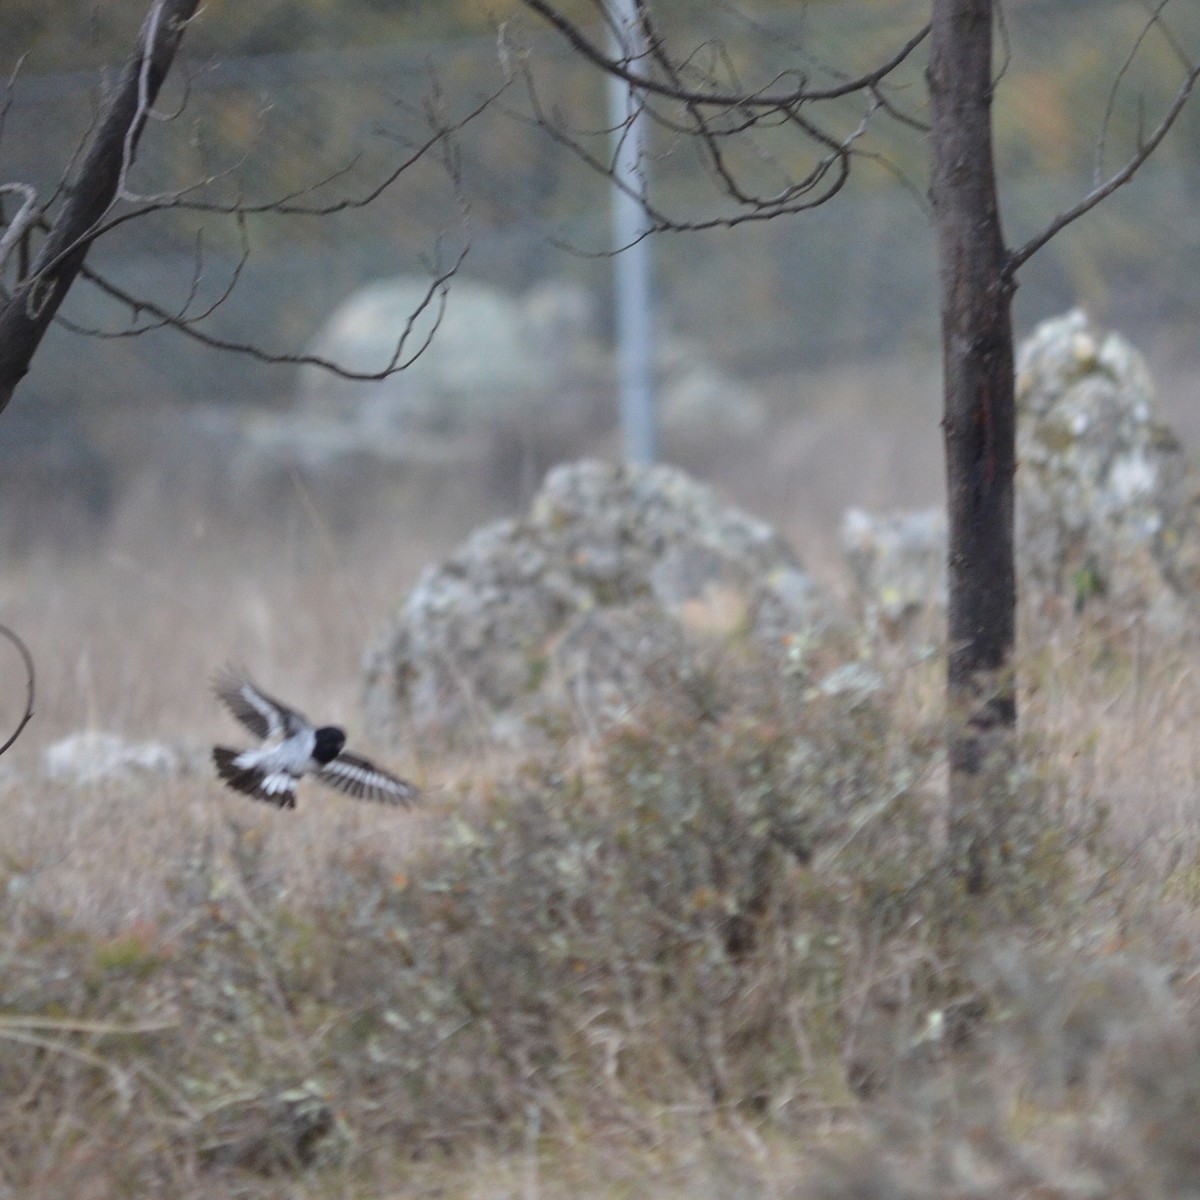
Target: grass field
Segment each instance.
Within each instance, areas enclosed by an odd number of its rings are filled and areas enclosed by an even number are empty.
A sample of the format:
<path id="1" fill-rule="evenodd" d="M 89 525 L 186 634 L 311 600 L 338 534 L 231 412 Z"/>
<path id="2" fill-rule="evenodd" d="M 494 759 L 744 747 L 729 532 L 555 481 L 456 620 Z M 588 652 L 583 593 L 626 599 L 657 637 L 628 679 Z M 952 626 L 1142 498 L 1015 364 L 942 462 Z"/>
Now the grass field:
<path id="1" fill-rule="evenodd" d="M 362 744 L 357 670 L 364 648 L 415 575 L 487 513 L 486 497 L 419 510 L 402 494 L 353 532 L 334 534 L 318 497 L 297 489 L 291 514 L 266 526 L 174 506 L 160 487 L 127 498 L 106 541 L 88 556 L 29 558 L 0 579 L 0 618 L 23 635 L 37 659 L 38 714 L 6 761 L 0 794 L 0 1197 L 532 1197 L 1189 1196 L 1198 1178 L 1200 903 L 1200 682 L 1186 647 L 1156 645 L 1132 623 L 1077 622 L 1025 636 L 1021 662 L 1028 770 L 1012 787 L 1038 823 L 1015 876 L 986 904 L 967 900 L 941 866 L 940 664 L 881 650 L 884 699 L 851 712 L 809 703 L 730 649 L 725 716 L 700 728 L 673 714 L 642 713 L 625 733 L 594 745 L 575 737 L 535 762 L 447 760 L 432 746 Z M 369 807 L 312 788 L 284 815 L 225 792 L 208 773 L 71 788 L 40 776 L 40 751 L 82 728 L 202 747 L 240 736 L 208 692 L 207 677 L 231 659 L 313 716 L 344 721 L 358 745 L 428 789 L 414 813 Z M 773 513 L 833 587 L 841 586 L 822 505 L 796 484 Z M 0 730 L 16 723 L 23 699 L 19 662 L 0 658 Z M 787 836 L 839 815 L 803 853 Z"/>

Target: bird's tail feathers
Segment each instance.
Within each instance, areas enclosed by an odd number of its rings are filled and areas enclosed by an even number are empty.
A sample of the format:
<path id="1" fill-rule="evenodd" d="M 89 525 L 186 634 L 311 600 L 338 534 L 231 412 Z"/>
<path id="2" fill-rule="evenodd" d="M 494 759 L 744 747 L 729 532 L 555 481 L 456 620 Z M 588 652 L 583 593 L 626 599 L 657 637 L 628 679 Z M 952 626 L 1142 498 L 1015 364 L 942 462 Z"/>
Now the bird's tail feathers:
<path id="1" fill-rule="evenodd" d="M 222 746 L 214 746 L 212 752 L 213 760 L 219 775 L 230 787 L 253 798 L 267 802 L 281 808 L 295 808 L 295 793 L 284 792 L 272 795 L 265 794 L 261 789 L 263 774 L 259 769 L 240 766 L 236 761 L 240 754 L 237 750 Z"/>

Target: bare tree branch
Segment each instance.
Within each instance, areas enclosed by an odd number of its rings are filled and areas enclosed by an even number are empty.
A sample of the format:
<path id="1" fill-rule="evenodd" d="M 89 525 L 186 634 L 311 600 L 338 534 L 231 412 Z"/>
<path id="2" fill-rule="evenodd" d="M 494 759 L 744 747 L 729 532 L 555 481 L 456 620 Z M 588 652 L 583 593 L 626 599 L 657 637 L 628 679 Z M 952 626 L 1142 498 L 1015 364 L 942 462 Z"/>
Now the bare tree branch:
<path id="1" fill-rule="evenodd" d="M 735 57 L 719 41 L 707 41 L 681 56 L 670 49 L 647 0 L 633 0 L 639 36 L 635 51 L 606 3 L 595 0 L 596 9 L 613 36 L 605 48 L 551 0 L 524 0 L 525 4 L 557 30 L 573 50 L 610 77 L 628 85 L 631 109 L 624 129 L 638 116 L 679 143 L 690 141 L 700 153 L 718 200 L 718 211 L 695 217 L 670 213 L 645 179 L 635 183 L 615 169 L 624 135 L 621 128 L 585 131 L 569 126 L 557 110 L 542 103 L 528 52 L 513 53 L 505 31 L 500 31 L 501 56 L 509 78 L 523 77 L 528 108 L 521 116 L 641 208 L 646 223 L 636 241 L 652 234 L 729 228 L 811 210 L 831 200 L 847 184 L 854 157 L 886 162 L 879 153 L 859 149 L 870 122 L 879 112 L 923 131 L 923 123 L 903 112 L 884 95 L 884 83 L 928 37 L 928 27 L 915 32 L 900 49 L 867 73 L 839 78 L 828 86 L 812 85 L 803 70 L 780 71 L 762 86 L 743 83 Z M 602 257 L 629 247 L 588 251 L 553 238 L 550 243 L 569 252 Z M 864 107 L 851 123 L 845 101 L 862 96 Z"/>
<path id="2" fill-rule="evenodd" d="M 236 182 L 240 164 L 212 172 L 172 192 L 136 194 L 128 184 L 140 134 L 147 119 L 173 120 L 179 113 L 161 115 L 152 108 L 179 36 L 164 50 L 171 31 L 179 31 L 195 6 L 178 0 L 155 0 L 119 82 L 59 189 L 67 198 L 55 219 L 45 216 L 55 197 L 39 206 L 35 195 L 20 184 L 0 185 L 0 201 L 5 192 L 21 192 L 27 201 L 13 222 L 6 224 L 0 211 L 0 271 L 14 246 L 26 250 L 31 228 L 47 233 L 32 268 L 23 262 L 16 289 L 9 295 L 0 281 L 0 412 L 7 403 L 52 319 L 80 335 L 125 339 L 168 327 L 203 345 L 268 363 L 315 366 L 349 379 L 377 381 L 407 367 L 429 343 L 443 316 L 448 282 L 459 270 L 469 249 L 469 208 L 464 197 L 455 135 L 490 107 L 509 84 L 475 99 L 467 111 L 451 116 L 437 79 L 433 76 L 423 107 L 403 106 L 423 116 L 428 133 L 416 139 L 391 135 L 402 151 L 381 177 L 326 202 L 316 202 L 316 193 L 352 173 L 361 155 L 308 185 L 264 201 L 247 201 Z M 324 218 L 372 205 L 405 171 L 434 155 L 451 182 L 462 221 L 462 243 L 445 264 L 440 245 L 429 268 L 431 279 L 424 299 L 400 329 L 388 361 L 377 370 L 358 370 L 318 355 L 279 350 L 213 332 L 202 325 L 236 290 L 250 259 L 249 217 Z M 95 240 L 127 223 L 173 209 L 234 222 L 242 250 L 214 300 L 197 307 L 205 266 L 204 243 L 197 237 L 191 282 L 183 303 L 169 304 L 135 294 L 83 261 Z M 129 310 L 129 327 L 115 329 L 87 328 L 56 312 L 74 278 L 81 277 Z M 233 179 L 236 195 L 226 202 L 205 198 L 204 190 Z M 417 323 L 433 314 L 433 328 L 418 336 Z M 98 168 L 106 175 L 102 187 L 94 177 Z"/>
<path id="3" fill-rule="evenodd" d="M 1103 180 L 1103 170 L 1109 130 L 1113 119 L 1121 87 L 1154 23 L 1153 17 L 1142 29 L 1115 75 L 1109 89 L 1096 143 L 1092 182 L 1093 187 L 1100 186 Z M 1158 15 L 1171 0 L 1159 0 L 1154 16 Z"/>
<path id="4" fill-rule="evenodd" d="M 39 214 L 37 190 L 31 185 L 17 182 L 0 183 L 0 195 L 16 193 L 24 197 L 20 207 L 0 239 L 0 276 L 2 276 L 12 252 L 23 240 L 29 231 L 37 222 Z"/>
<path id="5" fill-rule="evenodd" d="M 14 86 L 27 56 L 24 52 L 18 58 L 6 83 L 3 98 L 0 102 L 0 139 L 2 139 L 5 126 L 12 102 Z"/>
<path id="6" fill-rule="evenodd" d="M 0 623 L 0 635 L 9 640 L 16 648 L 22 659 L 26 673 L 26 703 L 24 712 L 15 730 L 0 747 L 0 756 L 8 751 L 15 743 L 34 715 L 35 685 L 35 670 L 33 658 L 23 640 L 11 629 Z"/>
<path id="7" fill-rule="evenodd" d="M 749 210 L 692 220 L 673 217 L 660 208 L 644 193 L 635 189 L 616 175 L 611 162 L 593 153 L 557 125 L 534 98 L 535 119 L 546 134 L 596 173 L 609 179 L 614 186 L 637 201 L 642 208 L 647 220 L 647 227 L 638 237 L 625 246 L 589 252 L 550 236 L 549 243 L 569 253 L 593 257 L 606 257 L 621 251 L 655 233 L 672 232 L 694 232 L 720 228 L 731 228 L 747 223 L 765 221 L 784 214 L 802 212 L 824 203 L 843 188 L 849 177 L 850 144 L 838 146 L 807 175 L 804 189 L 791 190 L 774 199 L 764 199 Z M 809 196 L 822 182 L 825 187 Z"/>
<path id="8" fill-rule="evenodd" d="M 173 312 L 153 301 L 134 295 L 86 265 L 79 272 L 83 278 L 136 313 L 147 312 L 155 319 L 153 323 L 122 331 L 86 329 L 67 324 L 77 332 L 104 338 L 120 338 L 140 336 L 158 329 L 169 328 L 209 348 L 240 355 L 268 364 L 318 367 L 347 380 L 377 382 L 407 368 L 428 348 L 443 318 L 449 282 L 459 271 L 469 252 L 469 245 L 462 246 L 448 267 L 433 266 L 434 273 L 420 303 L 408 316 L 387 363 L 376 371 L 359 371 L 319 355 L 273 351 L 257 344 L 219 336 L 196 326 L 199 315 Z M 434 305 L 437 311 L 431 327 L 414 350 L 409 350 L 418 319 Z"/>
<path id="9" fill-rule="evenodd" d="M 244 221 L 238 221 L 241 244 L 240 256 L 223 287 L 214 300 L 198 311 L 192 311 L 192 306 L 198 296 L 204 273 L 203 241 L 201 232 L 197 232 L 194 256 L 194 264 L 187 297 L 174 313 L 150 323 L 122 330 L 109 330 L 84 326 L 59 314 L 55 321 L 70 332 L 88 337 L 114 340 L 137 336 L 165 328 L 180 328 L 186 325 L 193 325 L 209 317 L 227 301 L 235 290 L 250 257 L 250 247 Z M 149 301 L 139 301 L 110 284 L 85 264 L 80 273 L 83 278 L 114 299 L 130 308 L 132 320 L 136 322 L 144 311 L 158 311 L 160 307 Z"/>
<path id="10" fill-rule="evenodd" d="M 186 26 L 196 10 L 198 0 L 155 0 L 139 35 L 138 42 L 104 110 L 90 142 L 73 175 L 66 198 L 35 261 L 30 277 L 20 282 L 0 313 L 0 412 L 6 407 L 88 253 L 97 225 L 111 207 L 134 155 L 148 112 L 171 65 Z"/>
<path id="11" fill-rule="evenodd" d="M 452 137 L 491 106 L 509 84 L 479 99 L 466 113 L 451 121 L 446 113 L 437 79 L 433 79 L 422 112 L 431 133 L 420 141 L 407 143 L 408 154 L 363 193 L 342 197 L 327 204 L 296 204 L 295 199 L 308 195 L 351 172 L 356 159 L 302 189 L 268 201 L 250 204 L 240 200 L 226 205 L 187 198 L 219 177 L 213 175 L 180 191 L 157 196 L 138 207 L 100 221 L 87 233 L 90 241 L 126 223 L 161 211 L 176 209 L 231 218 L 236 222 L 243 251 L 217 299 L 198 312 L 191 309 L 199 284 L 197 265 L 187 299 L 173 310 L 151 298 L 135 295 L 92 268 L 81 267 L 80 276 L 129 309 L 133 325 L 116 331 L 87 328 L 62 317 L 56 318 L 64 327 L 82 335 L 113 339 L 139 336 L 162 328 L 170 328 L 212 349 L 238 354 L 269 364 L 314 366 L 352 381 L 378 381 L 406 368 L 426 349 L 441 322 L 448 281 L 457 274 L 469 251 L 469 208 L 464 197 L 460 167 Z M 325 217 L 369 206 L 394 184 L 404 172 L 432 154 L 438 155 L 457 199 L 463 228 L 463 244 L 448 267 L 439 264 L 440 250 L 429 268 L 432 279 L 425 297 L 398 332 L 395 349 L 387 364 L 378 370 L 360 371 L 322 356 L 285 351 L 215 334 L 197 326 L 227 300 L 238 284 L 251 254 L 245 219 L 251 216 Z M 411 348 L 416 323 L 436 299 L 437 314 L 432 327 L 415 350 Z M 45 263 L 43 271 L 52 271 L 57 263 Z"/>
<path id="12" fill-rule="evenodd" d="M 1123 167 L 1089 192 L 1074 205 L 1057 216 L 1041 231 L 1023 245 L 1009 253 L 1007 271 L 1010 277 L 1034 254 L 1065 228 L 1090 211 L 1106 198 L 1130 181 L 1159 146 L 1173 126 L 1186 105 L 1200 76 L 1200 62 L 1190 66 L 1173 100 L 1149 138 L 1139 141 L 1138 149 L 1126 162 Z"/>
<path id="13" fill-rule="evenodd" d="M 366 191 L 358 195 L 342 197 L 326 204 L 293 204 L 300 196 L 309 195 L 350 172 L 358 159 L 353 160 L 315 182 L 275 198 L 255 203 L 221 203 L 191 200 L 185 197 L 215 181 L 219 176 L 211 176 L 177 192 L 148 199 L 142 206 L 101 221 L 87 233 L 91 241 L 120 226 L 160 211 L 181 210 L 203 214 L 241 218 L 252 216 L 326 217 L 367 207 L 394 185 L 401 175 L 436 150 L 442 153 L 453 137 L 494 103 L 509 85 L 505 84 L 495 92 L 485 96 L 464 115 L 453 122 L 434 124 L 435 118 L 430 108 L 426 108 L 426 118 L 433 127 L 433 132 Z"/>
<path id="14" fill-rule="evenodd" d="M 451 136 L 488 108 L 499 93 L 485 97 L 457 121 L 451 122 L 441 107 L 443 96 L 435 81 L 425 102 L 424 116 L 433 133 L 419 144 L 386 178 L 363 195 L 345 198 L 329 206 L 253 205 L 207 206 L 203 209 L 236 219 L 242 241 L 242 254 L 220 296 L 201 311 L 190 311 L 198 289 L 200 266 L 199 248 L 191 287 L 184 304 L 174 311 L 151 299 L 135 295 L 85 264 L 80 273 L 87 282 L 128 308 L 135 323 L 148 313 L 154 320 L 121 330 L 84 329 L 60 317 L 65 326 L 86 335 L 107 338 L 134 337 L 168 327 L 207 347 L 275 365 L 314 366 L 351 381 L 377 382 L 407 368 L 429 347 L 444 317 L 449 282 L 460 271 L 471 246 L 471 215 L 463 185 L 460 157 Z M 201 327 L 200 323 L 224 303 L 233 292 L 251 253 L 245 225 L 248 214 L 324 216 L 370 204 L 409 167 L 436 150 L 459 207 L 462 243 L 447 266 L 443 264 L 440 242 L 431 261 L 425 263 L 431 278 L 421 302 L 407 316 L 386 363 L 376 370 L 359 370 L 320 355 L 268 349 L 259 344 L 223 337 Z M 431 324 L 414 347 L 418 322 L 429 310 L 434 312 Z M 185 202 L 164 207 L 202 207 Z M 327 178 L 334 179 L 345 172 L 339 171 Z"/>
<path id="15" fill-rule="evenodd" d="M 806 82 L 789 91 L 773 92 L 768 90 L 785 75 L 778 76 L 763 88 L 753 92 L 687 88 L 677 81 L 663 81 L 632 70 L 628 63 L 601 50 L 586 37 L 580 27 L 566 17 L 548 0 L 523 0 L 524 4 L 551 24 L 579 54 L 606 73 L 621 78 L 633 88 L 688 104 L 721 108 L 759 107 L 780 109 L 793 108 L 806 103 L 841 98 L 876 86 L 904 62 L 929 35 L 929 24 L 922 27 L 892 56 L 867 73 L 826 88 L 809 87 Z"/>

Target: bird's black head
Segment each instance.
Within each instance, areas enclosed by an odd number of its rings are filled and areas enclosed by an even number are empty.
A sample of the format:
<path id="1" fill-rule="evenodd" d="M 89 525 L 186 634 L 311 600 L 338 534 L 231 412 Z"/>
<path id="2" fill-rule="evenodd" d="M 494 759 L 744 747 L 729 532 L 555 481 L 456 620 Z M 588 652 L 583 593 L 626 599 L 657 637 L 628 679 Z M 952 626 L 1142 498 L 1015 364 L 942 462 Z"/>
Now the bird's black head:
<path id="1" fill-rule="evenodd" d="M 313 752 L 313 757 L 318 763 L 327 764 L 339 755 L 345 746 L 346 738 L 345 732 L 341 728 L 333 726 L 326 726 L 315 729 L 315 744 Z"/>

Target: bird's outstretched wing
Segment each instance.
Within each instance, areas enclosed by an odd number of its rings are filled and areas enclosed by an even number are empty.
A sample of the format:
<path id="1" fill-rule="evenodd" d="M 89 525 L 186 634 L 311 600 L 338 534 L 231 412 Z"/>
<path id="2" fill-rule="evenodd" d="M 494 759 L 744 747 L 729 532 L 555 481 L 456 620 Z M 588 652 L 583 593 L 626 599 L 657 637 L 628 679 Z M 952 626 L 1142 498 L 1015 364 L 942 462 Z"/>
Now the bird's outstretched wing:
<path id="1" fill-rule="evenodd" d="M 323 782 L 355 798 L 380 803 L 409 806 L 419 797 L 418 789 L 411 784 L 382 770 L 368 760 L 352 753 L 343 752 L 315 773 L 316 777 Z"/>
<path id="2" fill-rule="evenodd" d="M 252 683 L 240 669 L 228 665 L 213 678 L 213 689 L 218 698 L 228 707 L 232 714 L 258 738 L 264 740 L 292 732 L 297 726 L 310 724 L 304 716 L 263 692 Z"/>

